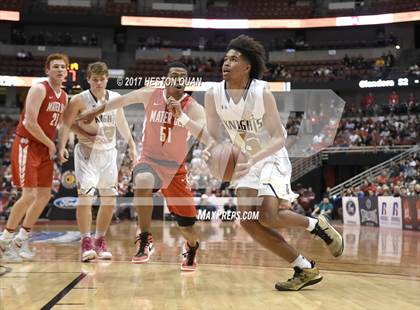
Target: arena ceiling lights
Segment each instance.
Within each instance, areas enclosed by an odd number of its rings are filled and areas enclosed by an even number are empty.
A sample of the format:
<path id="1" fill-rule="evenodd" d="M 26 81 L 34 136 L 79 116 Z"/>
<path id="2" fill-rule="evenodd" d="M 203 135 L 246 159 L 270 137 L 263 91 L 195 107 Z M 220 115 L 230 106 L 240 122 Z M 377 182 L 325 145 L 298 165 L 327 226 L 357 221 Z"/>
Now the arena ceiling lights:
<path id="1" fill-rule="evenodd" d="M 128 16 L 121 16 L 121 26 L 157 27 L 180 28 L 218 29 L 272 29 L 305 28 L 335 27 L 350 26 L 356 26 L 385 24 L 416 21 L 420 21 L 420 11 L 415 11 L 411 12 L 406 12 L 385 14 L 341 17 L 301 19 L 202 19 L 154 17 Z"/>
<path id="2" fill-rule="evenodd" d="M 0 10 L 0 20 L 5 21 L 19 21 L 20 19 L 20 12 L 16 11 L 12 11 Z"/>

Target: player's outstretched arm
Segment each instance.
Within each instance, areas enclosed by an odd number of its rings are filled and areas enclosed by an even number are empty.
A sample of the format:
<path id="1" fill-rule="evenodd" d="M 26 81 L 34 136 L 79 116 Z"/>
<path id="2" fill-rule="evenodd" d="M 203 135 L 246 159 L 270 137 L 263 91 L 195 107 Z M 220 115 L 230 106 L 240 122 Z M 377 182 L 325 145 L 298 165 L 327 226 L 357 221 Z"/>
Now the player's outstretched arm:
<path id="1" fill-rule="evenodd" d="M 83 107 L 83 103 L 79 96 L 77 95 L 71 99 L 69 103 L 66 107 L 63 113 L 62 118 L 62 122 L 59 130 L 58 137 L 58 154 L 59 160 L 63 163 L 67 161 L 68 157 L 68 153 L 65 148 L 69 137 L 70 131 L 74 129 L 72 128 L 75 122 L 77 116 Z M 75 127 L 74 131 L 78 134 L 83 134 Z"/>
<path id="2" fill-rule="evenodd" d="M 197 139 L 202 143 L 206 145 L 210 145 L 213 140 L 208 133 L 206 129 L 206 120 L 205 115 L 204 108 L 200 105 L 193 99 L 188 109 L 185 113 L 182 110 L 180 102 L 177 101 L 171 97 L 168 100 L 168 104 L 175 118 L 177 118 L 182 125 Z"/>
<path id="3" fill-rule="evenodd" d="M 207 146 L 211 145 L 215 140 L 211 137 L 206 128 L 206 120 L 205 111 L 203 107 L 194 100 L 193 103 L 188 110 L 187 114 L 190 120 L 184 125 L 194 137 Z"/>
<path id="4" fill-rule="evenodd" d="M 50 157 L 53 157 L 56 151 L 55 145 L 53 141 L 46 135 L 40 126 L 38 122 L 39 111 L 41 107 L 43 101 L 46 95 L 46 91 L 45 87 L 41 84 L 36 84 L 30 88 L 26 99 L 25 110 L 25 115 L 23 125 L 29 132 L 33 136 L 39 141 L 49 148 Z"/>
<path id="5" fill-rule="evenodd" d="M 123 109 L 118 109 L 116 122 L 117 128 L 119 132 L 123 137 L 128 144 L 129 148 L 129 155 L 131 160 L 134 161 L 137 159 L 137 152 L 135 143 L 130 130 L 129 126 L 125 117 Z"/>
<path id="6" fill-rule="evenodd" d="M 147 105 L 150 99 L 152 94 L 155 89 L 153 88 L 149 88 L 143 87 L 143 88 L 130 92 L 122 96 L 119 96 L 109 101 L 108 102 L 97 107 L 86 111 L 82 113 L 76 120 L 82 120 L 89 123 L 93 120 L 95 116 L 99 115 L 107 111 L 113 110 L 125 107 L 133 104 L 140 103 Z"/>
<path id="7" fill-rule="evenodd" d="M 252 156 L 252 161 L 255 163 L 271 155 L 279 150 L 285 146 L 285 137 L 284 128 L 281 122 L 275 99 L 273 95 L 270 90 L 264 89 L 263 99 L 264 101 L 265 113 L 263 119 L 263 125 L 268 132 L 270 134 L 271 138 L 267 146 L 262 149 L 253 155 Z"/>

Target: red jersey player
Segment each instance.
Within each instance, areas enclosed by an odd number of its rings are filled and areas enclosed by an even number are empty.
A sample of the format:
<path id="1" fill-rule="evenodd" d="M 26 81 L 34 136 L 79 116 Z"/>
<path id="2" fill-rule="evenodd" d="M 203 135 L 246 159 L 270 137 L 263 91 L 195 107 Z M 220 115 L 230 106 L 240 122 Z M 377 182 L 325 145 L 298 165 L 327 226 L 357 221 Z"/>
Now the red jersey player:
<path id="1" fill-rule="evenodd" d="M 153 242 L 150 230 L 153 206 L 152 199 L 153 192 L 160 189 L 165 197 L 169 210 L 175 215 L 182 234 L 187 241 L 185 247 L 184 259 L 181 266 L 181 270 L 192 271 L 196 269 L 196 252 L 199 246 L 197 235 L 193 226 L 196 219 L 196 210 L 192 194 L 187 182 L 187 173 L 184 162 L 188 152 L 187 140 L 189 132 L 206 144 L 210 143 L 209 137 L 204 128 L 205 120 L 204 109 L 191 97 L 184 93 L 184 86 L 176 83 L 163 89 L 142 88 L 110 101 L 107 104 L 83 114 L 80 119 L 91 120 L 93 116 L 101 113 L 105 110 L 119 108 L 132 104 L 142 102 L 145 107 L 145 116 L 143 142 L 143 148 L 139 162 L 134 168 L 133 175 L 135 203 L 137 207 L 139 226 L 141 232 L 137 239 L 138 246 L 137 252 L 132 259 L 132 263 L 147 263 L 153 250 Z M 167 69 L 167 77 L 176 81 L 187 78 L 187 68 L 181 63 L 170 63 Z"/>
<path id="2" fill-rule="evenodd" d="M 56 129 L 59 124 L 68 99 L 66 93 L 60 88 L 67 75 L 67 68 L 69 63 L 68 56 L 61 54 L 52 54 L 47 57 L 45 64 L 45 71 L 49 79 L 30 88 L 27 96 L 25 106 L 20 118 L 12 148 L 12 172 L 13 182 L 15 186 L 22 188 L 22 196 L 14 205 L 12 209 L 0 242 L 0 253 L 3 252 L 3 259 L 10 262 L 22 262 L 22 258 L 31 258 L 32 254 L 26 246 L 30 231 L 36 222 L 51 197 L 51 189 L 53 173 L 53 158 L 56 152 L 56 147 L 54 141 L 56 133 Z M 14 237 L 15 230 L 24 216 L 25 217 L 19 233 Z"/>

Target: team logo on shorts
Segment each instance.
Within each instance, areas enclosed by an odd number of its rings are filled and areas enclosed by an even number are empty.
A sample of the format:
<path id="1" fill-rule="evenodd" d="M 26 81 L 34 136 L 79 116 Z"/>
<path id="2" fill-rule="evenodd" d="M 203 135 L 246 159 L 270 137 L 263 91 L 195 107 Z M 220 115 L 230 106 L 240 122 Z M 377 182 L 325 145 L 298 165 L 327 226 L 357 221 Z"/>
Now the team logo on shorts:
<path id="1" fill-rule="evenodd" d="M 347 202 L 346 207 L 347 213 L 351 216 L 353 216 L 356 212 L 356 207 L 354 202 L 350 200 L 350 201 Z"/>
<path id="2" fill-rule="evenodd" d="M 62 184 L 64 188 L 68 189 L 72 189 L 76 187 L 76 181 L 74 171 L 70 170 L 68 170 L 62 174 L 61 181 Z"/>

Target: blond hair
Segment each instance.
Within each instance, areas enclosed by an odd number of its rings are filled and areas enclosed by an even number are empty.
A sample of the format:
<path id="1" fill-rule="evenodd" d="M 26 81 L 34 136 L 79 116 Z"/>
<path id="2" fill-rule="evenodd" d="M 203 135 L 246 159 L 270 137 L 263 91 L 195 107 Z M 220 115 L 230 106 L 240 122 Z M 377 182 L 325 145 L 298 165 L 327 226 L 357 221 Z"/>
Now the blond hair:
<path id="1" fill-rule="evenodd" d="M 91 63 L 88 65 L 86 74 L 88 79 L 90 78 L 92 74 L 101 75 L 105 75 L 107 78 L 109 74 L 108 71 L 108 67 L 105 62 L 96 61 L 98 62 Z"/>

